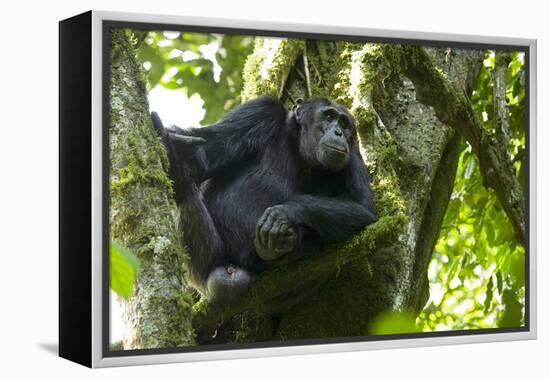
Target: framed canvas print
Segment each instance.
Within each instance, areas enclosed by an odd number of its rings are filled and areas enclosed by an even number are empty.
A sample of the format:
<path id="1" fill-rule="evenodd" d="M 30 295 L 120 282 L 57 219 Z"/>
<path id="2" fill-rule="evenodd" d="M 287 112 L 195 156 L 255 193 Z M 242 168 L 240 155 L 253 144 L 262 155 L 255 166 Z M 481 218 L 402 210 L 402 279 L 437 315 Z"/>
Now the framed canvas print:
<path id="1" fill-rule="evenodd" d="M 245 21 L 92 11 L 60 22 L 60 356 L 91 367 L 111 366 L 524 339 L 536 338 L 536 100 L 536 40 Z"/>

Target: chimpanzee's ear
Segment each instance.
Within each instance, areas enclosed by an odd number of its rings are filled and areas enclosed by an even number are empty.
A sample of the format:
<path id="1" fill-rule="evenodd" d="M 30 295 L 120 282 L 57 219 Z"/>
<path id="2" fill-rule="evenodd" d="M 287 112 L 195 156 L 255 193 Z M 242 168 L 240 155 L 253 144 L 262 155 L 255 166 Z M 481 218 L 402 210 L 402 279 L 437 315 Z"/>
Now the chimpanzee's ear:
<path id="1" fill-rule="evenodd" d="M 296 119 L 297 120 L 299 124 L 300 123 L 303 116 L 303 106 L 304 100 L 300 98 L 298 99 L 297 99 L 295 104 L 292 109 Z"/>

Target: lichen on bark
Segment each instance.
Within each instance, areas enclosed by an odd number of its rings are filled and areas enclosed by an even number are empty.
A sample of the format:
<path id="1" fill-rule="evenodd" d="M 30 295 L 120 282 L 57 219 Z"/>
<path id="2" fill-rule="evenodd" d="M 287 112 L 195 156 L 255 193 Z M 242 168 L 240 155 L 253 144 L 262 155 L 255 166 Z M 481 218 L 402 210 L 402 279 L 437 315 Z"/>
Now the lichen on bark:
<path id="1" fill-rule="evenodd" d="M 129 34 L 123 30 L 112 30 L 110 36 L 110 107 L 109 111 L 110 211 L 110 238 L 121 242 L 137 255 L 141 263 L 141 270 L 134 285 L 133 295 L 127 300 L 120 299 L 124 314 L 125 332 L 123 343 L 125 349 L 171 347 L 189 345 L 195 341 L 191 322 L 191 309 L 192 301 L 185 279 L 185 253 L 181 246 L 172 212 L 174 207 L 171 197 L 171 182 L 166 174 L 167 158 L 159 139 L 154 133 L 150 119 L 146 90 L 142 80 L 142 72 L 136 62 Z"/>

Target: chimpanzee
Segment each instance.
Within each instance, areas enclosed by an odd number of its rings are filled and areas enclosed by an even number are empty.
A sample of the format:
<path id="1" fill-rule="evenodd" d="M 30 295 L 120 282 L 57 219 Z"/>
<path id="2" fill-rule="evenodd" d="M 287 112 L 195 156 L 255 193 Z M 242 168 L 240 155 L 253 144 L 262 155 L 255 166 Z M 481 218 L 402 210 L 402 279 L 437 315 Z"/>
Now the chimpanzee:
<path id="1" fill-rule="evenodd" d="M 377 219 L 367 170 L 360 155 L 353 117 L 343 106 L 326 99 L 299 100 L 290 112 L 275 98 L 262 97 L 238 106 L 216 124 L 210 127 L 182 129 L 174 126 L 164 128 L 158 114 L 152 113 L 153 125 L 160 135 L 167 150 L 170 166 L 169 174 L 174 183 L 174 190 L 179 210 L 179 224 L 184 235 L 183 240 L 191 257 L 188 265 L 191 283 L 204 295 L 215 302 L 229 303 L 241 298 L 250 286 L 256 273 L 265 269 L 278 261 L 290 261 L 303 255 L 304 251 L 348 238 Z"/>

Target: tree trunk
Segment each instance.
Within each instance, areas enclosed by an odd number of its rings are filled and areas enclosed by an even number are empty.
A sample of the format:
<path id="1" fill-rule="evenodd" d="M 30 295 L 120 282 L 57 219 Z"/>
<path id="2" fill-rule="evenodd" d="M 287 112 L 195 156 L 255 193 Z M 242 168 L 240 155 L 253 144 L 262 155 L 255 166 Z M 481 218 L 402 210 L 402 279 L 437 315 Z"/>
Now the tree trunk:
<path id="1" fill-rule="evenodd" d="M 171 183 L 166 174 L 168 161 L 164 150 L 152 127 L 145 87 L 142 81 L 142 72 L 135 59 L 134 51 L 124 30 L 112 30 L 110 56 L 110 111 L 109 115 L 110 175 L 110 240 L 118 240 L 138 256 L 142 265 L 132 295 L 128 300 L 120 300 L 123 308 L 125 331 L 123 343 L 124 349 L 172 347 L 194 344 L 194 335 L 191 323 L 191 308 L 193 301 L 188 289 L 185 277 L 185 255 L 180 244 L 180 238 L 173 215 L 175 207 L 171 195 Z"/>

